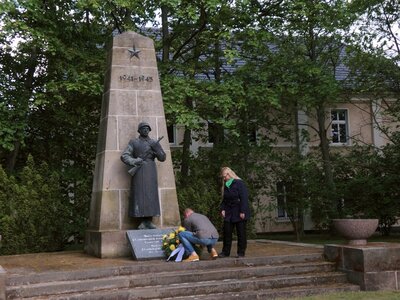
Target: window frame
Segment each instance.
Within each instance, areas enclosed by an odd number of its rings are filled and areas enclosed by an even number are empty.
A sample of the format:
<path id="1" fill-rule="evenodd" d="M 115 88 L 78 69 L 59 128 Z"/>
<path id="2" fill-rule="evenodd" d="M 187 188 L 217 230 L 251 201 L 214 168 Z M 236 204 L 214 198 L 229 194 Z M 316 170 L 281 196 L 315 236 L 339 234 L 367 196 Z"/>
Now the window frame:
<path id="1" fill-rule="evenodd" d="M 175 124 L 171 124 L 173 125 L 167 125 L 167 130 L 168 140 L 170 145 L 177 145 L 177 129 Z M 173 140 L 171 143 L 170 138 L 169 133 L 171 126 L 172 128 L 172 134 L 173 136 L 172 135 Z"/>
<path id="2" fill-rule="evenodd" d="M 276 199 L 277 203 L 276 210 L 276 219 L 279 221 L 286 221 L 290 220 L 289 216 L 285 208 L 287 205 L 287 191 L 286 193 L 287 185 L 288 183 L 284 181 L 279 181 L 277 182 L 276 183 Z M 282 203 L 283 200 L 283 208 L 280 204 L 280 202 Z M 282 213 L 284 214 L 280 214 L 280 211 L 284 212 Z M 280 200 L 281 197 L 281 201 Z"/>
<path id="3" fill-rule="evenodd" d="M 348 109 L 344 108 L 336 108 L 330 110 L 330 144 L 333 146 L 345 146 L 350 144 L 349 129 L 349 113 Z M 342 136 L 340 133 L 341 132 L 340 125 L 344 125 L 345 132 L 344 136 L 345 140 L 344 142 L 340 140 Z M 334 141 L 334 132 L 338 133 L 338 141 Z M 340 115 L 343 111 L 345 117 L 344 120 L 340 120 Z M 333 118 L 333 114 L 336 113 L 337 117 L 336 121 Z M 337 130 L 335 131 L 334 130 L 334 126 L 337 126 Z"/>

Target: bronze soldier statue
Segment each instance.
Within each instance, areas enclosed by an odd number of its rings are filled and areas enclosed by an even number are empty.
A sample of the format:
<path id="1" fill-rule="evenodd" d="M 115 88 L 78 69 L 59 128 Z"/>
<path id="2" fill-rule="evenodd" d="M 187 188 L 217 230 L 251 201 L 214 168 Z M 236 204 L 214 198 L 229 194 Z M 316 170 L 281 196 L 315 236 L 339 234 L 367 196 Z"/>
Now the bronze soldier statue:
<path id="1" fill-rule="evenodd" d="M 158 193 L 158 187 L 157 172 L 155 158 L 162 162 L 166 160 L 166 155 L 159 142 L 163 137 L 157 140 L 153 140 L 148 136 L 151 129 L 150 125 L 146 122 L 141 122 L 138 126 L 139 137 L 131 140 L 121 156 L 121 160 L 126 164 L 131 167 L 128 171 L 132 177 L 131 181 L 129 201 L 129 217 L 142 218 L 142 221 L 138 228 L 141 229 L 155 229 L 156 227 L 152 222 L 152 216 L 160 216 L 160 207 Z"/>

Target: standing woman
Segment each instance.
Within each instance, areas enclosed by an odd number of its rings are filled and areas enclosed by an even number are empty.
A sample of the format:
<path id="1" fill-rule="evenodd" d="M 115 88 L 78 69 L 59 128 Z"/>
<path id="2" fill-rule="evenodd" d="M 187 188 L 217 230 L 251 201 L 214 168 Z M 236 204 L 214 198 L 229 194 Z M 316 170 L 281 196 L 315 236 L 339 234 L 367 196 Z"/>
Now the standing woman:
<path id="1" fill-rule="evenodd" d="M 230 254 L 232 243 L 232 235 L 235 227 L 238 239 L 237 248 L 237 257 L 244 257 L 247 245 L 246 228 L 246 222 L 250 217 L 250 213 L 247 188 L 243 181 L 235 174 L 235 172 L 228 167 L 223 167 L 220 174 L 222 179 L 222 193 L 221 214 L 224 219 L 223 232 L 223 246 L 222 251 L 219 255 L 219 257 L 228 257 Z"/>

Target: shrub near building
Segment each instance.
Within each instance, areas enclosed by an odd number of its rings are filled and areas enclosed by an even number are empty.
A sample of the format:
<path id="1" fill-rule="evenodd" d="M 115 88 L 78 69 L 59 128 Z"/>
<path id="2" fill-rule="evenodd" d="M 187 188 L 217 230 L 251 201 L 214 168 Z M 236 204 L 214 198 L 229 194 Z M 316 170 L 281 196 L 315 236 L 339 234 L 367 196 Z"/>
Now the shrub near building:
<path id="1" fill-rule="evenodd" d="M 32 157 L 29 157 L 26 167 L 19 173 L 14 176 L 7 174 L 0 165 L 0 232 L 2 239 L 0 250 L 0 254 L 4 255 L 26 253 L 43 252 L 61 250 L 66 244 L 70 227 L 70 219 L 68 213 L 70 204 L 64 199 L 60 182 L 60 176 L 55 172 L 51 172 L 46 163 L 36 167 Z"/>

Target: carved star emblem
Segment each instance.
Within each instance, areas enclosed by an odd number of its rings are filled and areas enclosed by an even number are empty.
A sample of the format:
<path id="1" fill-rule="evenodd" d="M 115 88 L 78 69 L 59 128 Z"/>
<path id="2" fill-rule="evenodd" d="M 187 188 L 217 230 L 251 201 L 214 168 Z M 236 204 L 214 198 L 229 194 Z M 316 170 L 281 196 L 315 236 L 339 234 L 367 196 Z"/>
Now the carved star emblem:
<path id="1" fill-rule="evenodd" d="M 136 58 L 140 59 L 139 54 L 141 51 L 136 49 L 134 43 L 133 46 L 130 50 L 129 48 L 128 50 L 130 54 L 130 59 L 132 59 L 132 57 L 138 57 Z"/>

